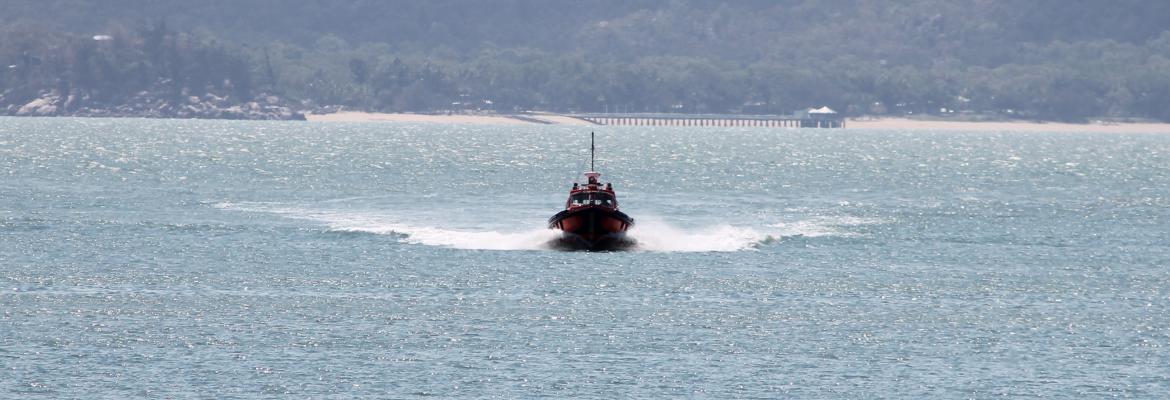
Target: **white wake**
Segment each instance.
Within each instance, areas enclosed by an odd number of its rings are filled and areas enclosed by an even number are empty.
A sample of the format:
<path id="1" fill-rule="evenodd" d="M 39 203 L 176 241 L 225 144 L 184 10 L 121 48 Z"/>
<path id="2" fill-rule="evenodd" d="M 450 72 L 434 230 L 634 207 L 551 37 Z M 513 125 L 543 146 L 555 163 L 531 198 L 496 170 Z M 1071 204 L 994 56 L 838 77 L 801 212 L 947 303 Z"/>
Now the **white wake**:
<path id="1" fill-rule="evenodd" d="M 355 232 L 395 236 L 400 242 L 414 244 L 462 249 L 493 250 L 548 250 L 559 235 L 558 231 L 543 228 L 509 232 L 486 229 L 455 229 L 413 225 L 401 222 L 392 216 L 375 212 L 362 212 L 347 210 L 321 210 L 253 204 L 239 205 L 221 202 L 215 207 L 238 211 L 271 213 L 290 218 L 320 222 L 333 232 Z M 853 226 L 881 223 L 881 220 L 845 217 L 815 217 L 807 220 L 772 224 L 759 229 L 725 224 L 699 227 L 682 227 L 671 224 L 660 218 L 646 217 L 637 219 L 637 224 L 628 232 L 628 236 L 636 241 L 635 251 L 664 252 L 731 252 L 755 249 L 762 245 L 794 237 L 856 236 L 846 228 Z"/>

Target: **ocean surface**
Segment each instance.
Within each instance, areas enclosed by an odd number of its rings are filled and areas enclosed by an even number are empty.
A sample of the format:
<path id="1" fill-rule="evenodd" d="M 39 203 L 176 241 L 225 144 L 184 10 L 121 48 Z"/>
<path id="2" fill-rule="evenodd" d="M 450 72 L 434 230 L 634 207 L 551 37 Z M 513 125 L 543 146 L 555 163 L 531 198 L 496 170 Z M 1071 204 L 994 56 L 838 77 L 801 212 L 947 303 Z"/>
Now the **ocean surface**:
<path id="1" fill-rule="evenodd" d="M 571 398 L 1165 398 L 1170 391 L 1170 134 L 995 133 L 736 128 L 514 126 L 38 118 L 0 118 L 0 398 Z M 615 185 L 623 210 L 636 219 L 636 251 L 596 253 L 548 251 L 546 219 L 563 206 L 570 184 L 588 167 L 588 131 L 598 132 L 598 169 Z"/>

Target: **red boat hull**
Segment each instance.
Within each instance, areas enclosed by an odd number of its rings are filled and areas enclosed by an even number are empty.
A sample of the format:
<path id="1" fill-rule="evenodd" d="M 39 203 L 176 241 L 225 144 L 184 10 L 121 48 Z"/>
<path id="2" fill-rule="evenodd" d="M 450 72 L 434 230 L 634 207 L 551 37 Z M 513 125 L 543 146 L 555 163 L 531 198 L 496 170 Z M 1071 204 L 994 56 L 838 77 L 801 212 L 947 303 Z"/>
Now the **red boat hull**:
<path id="1" fill-rule="evenodd" d="M 560 212 L 549 219 L 549 229 L 559 229 L 564 233 L 557 244 L 561 247 L 578 250 L 618 250 L 628 248 L 634 245 L 634 241 L 626 236 L 626 232 L 634 223 L 633 219 L 620 211 L 605 207 L 597 206 L 582 206 Z"/>

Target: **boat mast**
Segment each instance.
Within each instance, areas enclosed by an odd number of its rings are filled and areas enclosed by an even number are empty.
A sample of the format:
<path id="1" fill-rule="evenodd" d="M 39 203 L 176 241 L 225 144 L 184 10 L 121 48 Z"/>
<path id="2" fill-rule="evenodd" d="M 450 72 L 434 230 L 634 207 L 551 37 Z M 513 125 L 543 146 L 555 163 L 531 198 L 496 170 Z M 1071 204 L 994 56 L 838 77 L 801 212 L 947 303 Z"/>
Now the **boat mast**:
<path id="1" fill-rule="evenodd" d="M 595 133 L 591 131 L 591 164 L 590 171 L 595 171 L 594 164 L 594 156 L 595 150 L 594 139 Z"/>

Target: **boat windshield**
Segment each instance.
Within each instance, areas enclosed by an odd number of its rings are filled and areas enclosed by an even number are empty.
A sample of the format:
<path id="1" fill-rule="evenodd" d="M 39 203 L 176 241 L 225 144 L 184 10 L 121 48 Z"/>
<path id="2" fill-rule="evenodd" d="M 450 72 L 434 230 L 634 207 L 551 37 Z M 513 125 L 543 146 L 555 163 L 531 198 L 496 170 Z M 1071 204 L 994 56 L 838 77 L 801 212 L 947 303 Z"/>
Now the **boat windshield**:
<path id="1" fill-rule="evenodd" d="M 571 196 L 571 203 L 573 206 L 590 205 L 599 205 L 609 207 L 615 207 L 616 201 L 613 195 L 607 193 L 597 192 L 587 192 L 585 193 L 576 193 Z"/>

